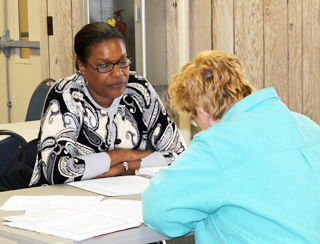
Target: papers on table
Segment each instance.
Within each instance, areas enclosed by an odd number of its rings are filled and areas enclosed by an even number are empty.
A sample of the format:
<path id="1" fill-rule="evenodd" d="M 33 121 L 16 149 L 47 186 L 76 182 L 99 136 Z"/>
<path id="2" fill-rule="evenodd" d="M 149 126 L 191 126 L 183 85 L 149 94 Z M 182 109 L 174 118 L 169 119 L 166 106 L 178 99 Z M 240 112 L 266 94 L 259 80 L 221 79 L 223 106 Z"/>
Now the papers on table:
<path id="1" fill-rule="evenodd" d="M 136 227 L 142 224 L 141 222 L 133 219 L 120 218 L 116 215 L 101 213 L 98 214 L 92 211 L 84 211 L 68 209 L 49 209 L 41 212 L 23 215 L 4 217 L 7 220 L 12 222 L 6 222 L 3 224 L 13 227 L 45 233 L 79 241 L 92 237 L 114 232 L 125 229 Z"/>
<path id="2" fill-rule="evenodd" d="M 105 178 L 80 181 L 68 183 L 70 185 L 76 187 L 93 192 L 108 196 L 116 196 L 136 194 L 140 194 L 148 187 L 150 183 L 149 179 L 133 175 L 123 176 Z"/>
<path id="3" fill-rule="evenodd" d="M 72 207 L 74 208 L 54 208 L 45 210 L 40 206 L 42 211 L 23 215 L 3 217 L 10 222 L 4 222 L 4 224 L 12 227 L 45 233 L 73 240 L 80 241 L 88 238 L 139 226 L 143 223 L 142 218 L 142 205 L 141 201 L 126 200 L 110 199 L 100 202 L 94 204 L 86 199 L 84 200 L 89 204 L 80 204 L 82 210 L 76 207 L 80 202 Z M 4 210 L 13 209 L 18 209 L 14 203 L 18 198 L 21 202 L 19 209 L 30 209 L 35 210 L 35 208 L 30 208 L 29 203 L 38 199 L 38 197 L 22 196 L 15 196 L 11 198 L 0 208 Z M 69 201 L 73 202 L 80 199 L 82 197 L 72 197 L 71 195 Z M 55 201 L 54 197 L 60 198 L 64 196 L 47 196 L 47 200 L 51 199 Z M 94 197 L 85 197 L 88 198 L 96 198 Z"/>
<path id="4" fill-rule="evenodd" d="M 2 223 L 11 227 L 19 228 L 58 236 L 79 241 L 92 237 L 139 226 L 143 224 L 142 209 L 142 205 L 141 201 L 110 199 L 101 202 L 103 196 L 68 196 L 57 195 L 53 196 L 12 196 L 0 209 L 5 211 L 12 210 L 26 210 L 27 214 L 23 215 L 4 217 L 8 222 Z M 115 196 L 135 194 L 141 194 L 149 185 L 151 180 L 138 176 L 121 176 L 68 183 L 69 185 L 105 195 L 110 196 Z"/>
<path id="5" fill-rule="evenodd" d="M 122 216 L 128 218 L 132 218 L 137 219 L 143 222 L 142 203 L 141 201 L 128 200 L 108 199 L 97 204 L 92 208 L 96 211 L 98 211 L 104 213 L 117 213 L 117 215 Z"/>
<path id="6" fill-rule="evenodd" d="M 87 208 L 94 205 L 100 202 L 103 198 L 103 196 L 71 196 L 56 195 L 52 196 L 14 196 L 10 197 L 8 201 L 0 208 L 0 210 L 10 211 L 29 210 L 42 210 L 56 208 L 78 208 L 76 209 Z"/>
<path id="7" fill-rule="evenodd" d="M 138 170 L 138 174 L 142 176 L 144 176 L 150 178 L 151 178 L 157 174 L 160 169 L 165 169 L 169 167 L 170 166 L 161 166 L 157 167 L 153 167 L 141 168 Z"/>

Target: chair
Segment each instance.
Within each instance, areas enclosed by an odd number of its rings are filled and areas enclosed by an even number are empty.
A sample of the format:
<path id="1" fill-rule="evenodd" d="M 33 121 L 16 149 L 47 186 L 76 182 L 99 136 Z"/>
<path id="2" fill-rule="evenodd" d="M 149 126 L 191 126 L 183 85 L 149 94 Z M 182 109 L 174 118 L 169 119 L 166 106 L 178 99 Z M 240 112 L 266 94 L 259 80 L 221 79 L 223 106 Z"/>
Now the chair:
<path id="1" fill-rule="evenodd" d="M 41 118 L 43 108 L 46 97 L 51 87 L 51 85 L 56 81 L 50 78 L 47 78 L 41 82 L 35 90 L 30 100 L 28 109 L 25 122 L 26 121 L 40 120 Z"/>
<path id="2" fill-rule="evenodd" d="M 6 170 L 10 163 L 16 159 L 19 155 L 20 153 L 27 144 L 27 141 L 20 135 L 12 131 L 8 130 L 0 130 L 0 135 L 8 135 L 10 136 L 0 141 L 0 156 L 1 160 L 0 167 L 0 176 Z"/>

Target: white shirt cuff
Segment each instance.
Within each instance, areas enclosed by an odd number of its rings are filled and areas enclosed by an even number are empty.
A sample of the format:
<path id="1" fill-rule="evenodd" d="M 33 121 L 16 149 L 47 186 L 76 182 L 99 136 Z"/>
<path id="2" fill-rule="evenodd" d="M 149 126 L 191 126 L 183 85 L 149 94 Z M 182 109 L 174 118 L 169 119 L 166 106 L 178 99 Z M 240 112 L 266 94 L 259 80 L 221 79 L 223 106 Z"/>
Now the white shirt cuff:
<path id="1" fill-rule="evenodd" d="M 150 154 L 147 157 L 143 158 L 142 158 L 140 166 L 142 168 L 150 167 L 163 166 L 168 166 L 168 164 L 164 156 L 159 152 L 154 152 Z"/>
<path id="2" fill-rule="evenodd" d="M 82 180 L 86 180 L 94 178 L 104 173 L 105 172 L 109 171 L 110 167 L 110 164 L 111 160 L 108 154 L 104 152 L 100 152 L 100 153 L 89 154 L 81 157 L 85 162 L 85 171 L 81 179 Z"/>

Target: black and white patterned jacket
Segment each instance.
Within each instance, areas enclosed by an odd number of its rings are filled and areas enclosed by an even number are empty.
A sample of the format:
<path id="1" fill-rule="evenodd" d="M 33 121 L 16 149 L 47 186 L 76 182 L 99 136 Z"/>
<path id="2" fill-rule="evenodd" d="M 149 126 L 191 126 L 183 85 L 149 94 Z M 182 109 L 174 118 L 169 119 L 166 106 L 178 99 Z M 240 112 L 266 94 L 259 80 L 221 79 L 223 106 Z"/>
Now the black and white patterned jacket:
<path id="1" fill-rule="evenodd" d="M 84 93 L 85 83 L 80 71 L 72 76 L 59 80 L 50 91 L 46 100 L 40 127 L 37 159 L 30 185 L 55 184 L 81 180 L 86 168 L 86 162 L 80 156 L 107 151 L 113 148 L 121 148 L 145 150 L 147 146 L 162 154 L 169 166 L 185 148 L 185 143 L 177 126 L 168 114 L 155 90 L 147 80 L 139 76 L 130 75 L 127 87 L 121 97 L 117 112 L 113 118 L 109 117 L 107 112 L 96 107 Z M 115 137 L 111 135 L 109 120 L 113 120 Z"/>

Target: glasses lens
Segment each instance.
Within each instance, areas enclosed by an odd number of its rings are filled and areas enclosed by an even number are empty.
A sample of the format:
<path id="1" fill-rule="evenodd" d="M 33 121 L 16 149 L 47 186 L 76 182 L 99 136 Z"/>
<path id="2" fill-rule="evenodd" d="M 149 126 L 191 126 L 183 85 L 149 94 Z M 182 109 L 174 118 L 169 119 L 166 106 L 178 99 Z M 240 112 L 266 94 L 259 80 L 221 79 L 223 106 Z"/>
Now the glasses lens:
<path id="1" fill-rule="evenodd" d="M 132 58 L 126 58 L 122 60 L 121 60 L 114 64 L 110 63 L 111 64 L 105 64 L 97 66 L 97 71 L 101 73 L 105 73 L 109 72 L 113 70 L 114 66 L 115 65 L 117 64 L 119 68 L 124 68 L 128 67 L 131 63 L 132 62 Z"/>
<path id="2" fill-rule="evenodd" d="M 112 70 L 113 68 L 113 64 L 105 64 L 97 66 L 97 70 L 102 73 L 106 73 Z"/>
<path id="3" fill-rule="evenodd" d="M 125 68 L 129 66 L 131 64 L 132 60 L 131 58 L 125 58 L 124 60 L 120 60 L 118 63 L 119 68 Z"/>

